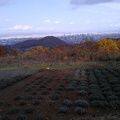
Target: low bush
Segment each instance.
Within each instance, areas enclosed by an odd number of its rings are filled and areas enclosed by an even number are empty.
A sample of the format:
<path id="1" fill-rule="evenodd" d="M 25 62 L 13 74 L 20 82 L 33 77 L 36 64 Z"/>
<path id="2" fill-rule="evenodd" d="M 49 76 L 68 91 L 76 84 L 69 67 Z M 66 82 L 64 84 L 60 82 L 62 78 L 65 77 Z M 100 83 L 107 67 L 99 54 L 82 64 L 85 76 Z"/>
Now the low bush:
<path id="1" fill-rule="evenodd" d="M 107 106 L 107 102 L 98 100 L 95 100 L 91 102 L 91 106 L 97 108 L 106 108 Z"/>
<path id="2" fill-rule="evenodd" d="M 23 105 L 22 106 L 26 105 L 26 101 L 25 100 L 21 100 L 19 103 L 19 105 Z"/>
<path id="3" fill-rule="evenodd" d="M 77 95 L 82 96 L 84 96 L 88 94 L 85 90 L 80 90 L 82 91 L 79 91 L 78 90 Z"/>
<path id="4" fill-rule="evenodd" d="M 100 89 L 104 92 L 105 91 L 111 91 L 111 88 L 107 86 L 108 87 L 104 87 Z"/>
<path id="5" fill-rule="evenodd" d="M 43 115 L 39 115 L 33 120 L 47 120 L 47 118 Z"/>
<path id="6" fill-rule="evenodd" d="M 88 87 L 86 86 L 80 86 L 79 85 L 78 90 L 83 90 L 87 91 L 88 89 Z"/>
<path id="7" fill-rule="evenodd" d="M 81 107 L 76 107 L 74 111 L 74 113 L 81 115 L 85 114 L 86 113 L 85 109 L 84 109 Z"/>
<path id="8" fill-rule="evenodd" d="M 26 109 L 25 112 L 26 114 L 30 114 L 34 112 L 36 110 L 32 107 L 30 107 Z"/>
<path id="9" fill-rule="evenodd" d="M 45 96 L 41 95 L 40 96 L 39 95 L 37 99 L 41 99 L 39 100 L 45 99 Z"/>
<path id="10" fill-rule="evenodd" d="M 59 113 L 69 113 L 70 109 L 69 111 L 69 108 L 65 107 L 60 107 L 59 109 Z"/>
<path id="11" fill-rule="evenodd" d="M 52 100 L 56 100 L 60 98 L 61 95 L 56 93 L 57 94 L 53 94 L 51 97 Z"/>
<path id="12" fill-rule="evenodd" d="M 33 105 L 39 105 L 40 104 L 40 100 L 35 100 L 33 103 Z"/>
<path id="13" fill-rule="evenodd" d="M 49 93 L 49 90 L 44 90 L 44 92 L 43 90 L 41 94 L 46 95 L 50 94 Z"/>
<path id="14" fill-rule="evenodd" d="M 28 120 L 26 116 L 25 115 L 21 115 L 17 117 L 17 120 Z"/>
<path id="15" fill-rule="evenodd" d="M 114 100 L 118 100 L 118 97 L 112 94 L 113 95 L 108 96 L 107 98 L 109 101 Z"/>
<path id="16" fill-rule="evenodd" d="M 105 97 L 112 96 L 110 95 L 115 94 L 111 91 L 104 91 L 103 94 Z"/>
<path id="17" fill-rule="evenodd" d="M 89 100 L 93 101 L 94 100 L 99 100 L 104 101 L 105 99 L 103 95 L 101 94 L 92 94 L 89 96 Z"/>
<path id="18" fill-rule="evenodd" d="M 50 107 L 51 106 L 55 104 L 55 102 L 56 101 L 52 100 L 50 101 L 49 102 Z"/>
<path id="19" fill-rule="evenodd" d="M 19 112 L 21 110 L 17 107 L 14 107 L 9 110 L 9 114 L 15 114 Z"/>
<path id="20" fill-rule="evenodd" d="M 15 96 L 14 100 L 21 100 L 23 98 L 20 96 Z"/>
<path id="21" fill-rule="evenodd" d="M 63 100 L 62 104 L 66 106 L 70 106 L 74 103 L 70 100 L 66 100 L 68 99 L 64 100 Z"/>
<path id="22" fill-rule="evenodd" d="M 120 101 L 118 100 L 114 101 L 110 101 L 110 106 L 113 108 L 120 108 Z"/>
<path id="23" fill-rule="evenodd" d="M 32 95 L 28 95 L 26 99 L 27 100 L 32 100 L 34 97 Z"/>
<path id="24" fill-rule="evenodd" d="M 99 85 L 95 84 L 92 84 L 88 86 L 90 87 L 88 88 L 93 89 L 99 89 Z"/>
<path id="25" fill-rule="evenodd" d="M 11 119 L 10 118 L 10 117 L 6 115 L 2 117 L 1 116 L 0 120 L 13 120 Z"/>
<path id="26" fill-rule="evenodd" d="M 41 85 L 41 86 L 38 87 L 40 88 L 46 88 L 46 86 L 45 85 Z"/>
<path id="27" fill-rule="evenodd" d="M 76 88 L 72 86 L 70 86 L 65 89 L 68 91 L 74 91 Z"/>
<path id="28" fill-rule="evenodd" d="M 75 100 L 74 104 L 76 105 L 74 106 L 83 107 L 88 107 L 89 105 L 89 103 L 85 100 Z"/>
<path id="29" fill-rule="evenodd" d="M 99 89 L 90 89 L 89 92 L 90 96 L 92 94 L 102 94 L 102 91 Z"/>

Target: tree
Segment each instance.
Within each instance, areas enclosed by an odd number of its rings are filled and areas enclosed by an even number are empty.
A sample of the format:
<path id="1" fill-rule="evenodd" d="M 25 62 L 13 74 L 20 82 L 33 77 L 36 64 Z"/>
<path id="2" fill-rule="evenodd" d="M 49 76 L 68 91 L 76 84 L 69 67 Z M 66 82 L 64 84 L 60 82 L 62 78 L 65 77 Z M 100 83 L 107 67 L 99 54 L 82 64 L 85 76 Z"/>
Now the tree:
<path id="1" fill-rule="evenodd" d="M 116 43 L 116 42 L 111 39 L 103 39 L 99 41 L 98 44 L 98 49 L 103 52 L 110 54 L 112 54 L 116 53 L 119 49 Z"/>
<path id="2" fill-rule="evenodd" d="M 112 60 L 117 58 L 117 54 L 119 53 L 119 49 L 116 43 L 117 42 L 111 39 L 103 39 L 101 40 L 97 43 L 99 56 L 99 59 L 106 60 L 108 60 L 112 59 Z"/>

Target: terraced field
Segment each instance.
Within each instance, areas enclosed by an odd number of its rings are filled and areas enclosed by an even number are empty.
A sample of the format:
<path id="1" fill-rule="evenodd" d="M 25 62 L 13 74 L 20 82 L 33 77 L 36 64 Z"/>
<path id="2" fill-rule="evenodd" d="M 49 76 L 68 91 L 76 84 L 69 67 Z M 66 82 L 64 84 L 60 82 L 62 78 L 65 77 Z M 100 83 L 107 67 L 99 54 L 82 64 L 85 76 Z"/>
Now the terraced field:
<path id="1" fill-rule="evenodd" d="M 49 70 L 45 69 L 38 71 L 33 74 L 28 76 L 20 81 L 18 80 L 11 85 L 8 84 L 10 81 L 5 82 L 6 86 L 1 88 L 0 93 L 0 120 L 101 120 L 99 119 L 106 120 L 119 120 L 120 116 L 120 69 L 108 69 L 103 68 L 99 69 L 63 69 L 57 70 L 53 69 Z M 15 79 L 13 80 L 18 79 L 18 77 L 11 77 Z M 4 83 L 2 81 L 0 84 Z M 21 75 L 16 75 L 19 76 Z"/>

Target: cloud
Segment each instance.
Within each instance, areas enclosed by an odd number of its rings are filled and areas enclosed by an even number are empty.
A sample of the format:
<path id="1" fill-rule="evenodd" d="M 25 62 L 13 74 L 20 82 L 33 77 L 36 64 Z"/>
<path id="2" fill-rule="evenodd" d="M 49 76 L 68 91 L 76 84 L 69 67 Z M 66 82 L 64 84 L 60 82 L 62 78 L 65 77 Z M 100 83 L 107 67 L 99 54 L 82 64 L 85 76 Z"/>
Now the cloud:
<path id="1" fill-rule="evenodd" d="M 35 30 L 47 31 L 45 30 L 50 31 L 51 31 L 55 29 L 54 27 L 39 27 L 37 28 L 33 29 Z"/>
<path id="2" fill-rule="evenodd" d="M 71 6 L 76 7 L 80 5 L 91 5 L 103 3 L 110 3 L 111 2 L 116 3 L 120 2 L 120 0 L 70 0 L 70 5 L 73 5 Z"/>
<path id="3" fill-rule="evenodd" d="M 50 20 L 46 20 L 43 22 L 47 23 L 50 23 Z"/>
<path id="4" fill-rule="evenodd" d="M 86 24 L 89 24 L 90 22 L 91 21 L 86 21 Z"/>
<path id="5" fill-rule="evenodd" d="M 71 21 L 72 22 L 68 23 L 72 25 L 75 24 L 75 21 Z"/>
<path id="6" fill-rule="evenodd" d="M 57 24 L 61 22 L 59 21 L 55 21 L 56 22 L 53 22 Z"/>
<path id="7" fill-rule="evenodd" d="M 7 22 L 11 22 L 13 20 L 9 19 L 6 19 L 3 21 Z"/>
<path id="8" fill-rule="evenodd" d="M 19 25 L 15 25 L 17 26 L 10 27 L 9 30 L 30 30 L 34 27 L 30 26 L 26 26 L 28 25 L 23 26 Z"/>
<path id="9" fill-rule="evenodd" d="M 120 27 L 120 24 L 116 24 L 113 26 L 117 27 Z"/>

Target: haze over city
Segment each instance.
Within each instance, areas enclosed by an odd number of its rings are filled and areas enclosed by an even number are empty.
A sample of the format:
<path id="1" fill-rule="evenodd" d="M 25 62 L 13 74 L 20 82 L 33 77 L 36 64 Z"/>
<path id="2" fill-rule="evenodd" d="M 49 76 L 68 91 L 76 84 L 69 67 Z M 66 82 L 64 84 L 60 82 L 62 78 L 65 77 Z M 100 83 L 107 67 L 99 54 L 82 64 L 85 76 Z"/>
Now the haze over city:
<path id="1" fill-rule="evenodd" d="M 56 33 L 63 32 L 61 33 L 78 32 L 94 32 L 115 31 L 119 31 L 120 29 L 120 15 L 119 17 L 120 9 L 120 0 L 0 0 L 0 34 L 2 35 L 7 34 L 11 34 L 32 33 Z"/>

